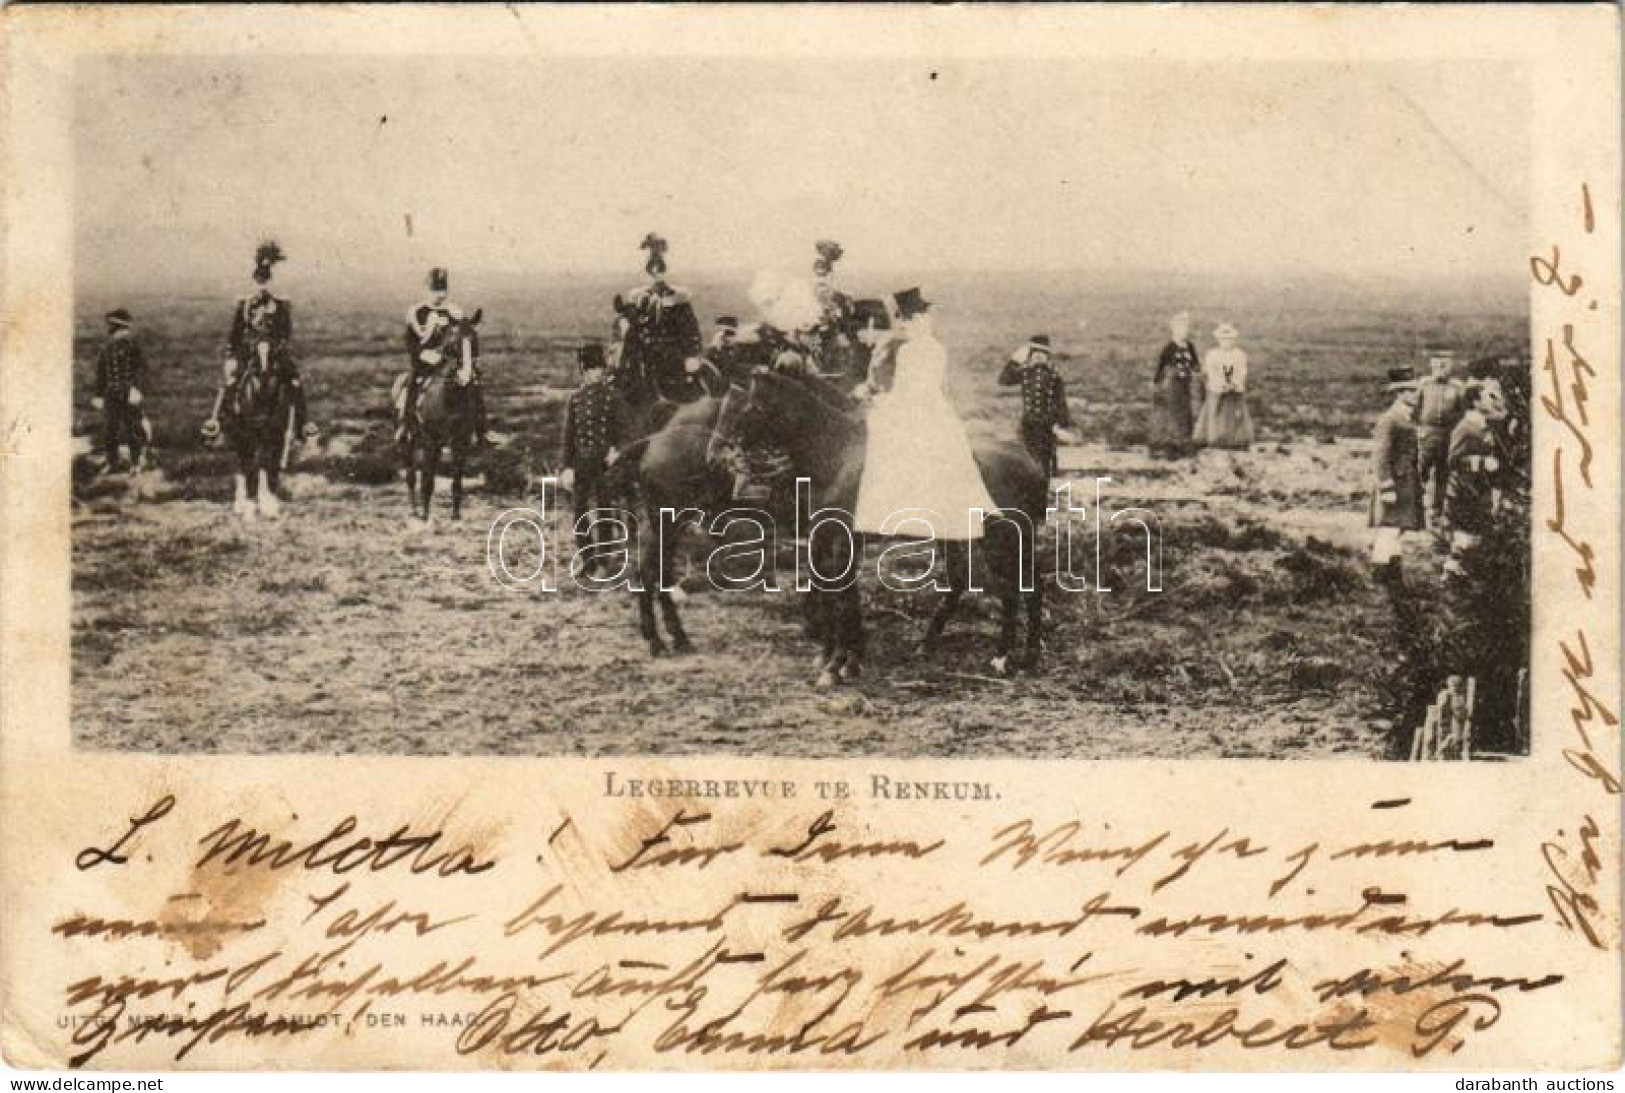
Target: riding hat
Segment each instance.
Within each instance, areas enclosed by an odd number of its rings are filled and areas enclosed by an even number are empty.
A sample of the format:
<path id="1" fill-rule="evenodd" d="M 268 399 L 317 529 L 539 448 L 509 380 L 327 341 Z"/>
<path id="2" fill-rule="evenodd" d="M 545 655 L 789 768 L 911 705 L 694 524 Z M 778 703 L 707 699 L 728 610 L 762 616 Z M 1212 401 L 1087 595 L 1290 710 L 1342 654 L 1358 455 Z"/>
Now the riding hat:
<path id="1" fill-rule="evenodd" d="M 1051 352 L 1051 337 L 1047 334 L 1035 334 L 1029 338 L 1028 345 L 1033 348 L 1041 351 L 1047 353 Z"/>
<path id="2" fill-rule="evenodd" d="M 429 272 L 427 278 L 427 284 L 430 291 L 443 292 L 448 290 L 449 282 L 449 274 L 447 269 L 443 267 L 432 267 Z"/>
<path id="3" fill-rule="evenodd" d="M 106 313 L 105 318 L 108 325 L 125 329 L 130 329 L 133 325 L 133 320 L 129 311 L 123 308 L 118 308 Z"/>
<path id="4" fill-rule="evenodd" d="M 932 303 L 923 298 L 920 287 L 913 287 L 894 294 L 893 299 L 899 318 L 905 320 L 928 310 Z"/>
<path id="5" fill-rule="evenodd" d="M 715 321 L 715 325 L 719 328 L 737 332 L 738 328 L 738 321 L 736 317 L 729 315 L 719 316 Z"/>
<path id="6" fill-rule="evenodd" d="M 1385 390 L 1390 393 L 1406 390 L 1416 389 L 1417 385 L 1414 369 L 1408 366 L 1401 366 L 1388 368 Z"/>

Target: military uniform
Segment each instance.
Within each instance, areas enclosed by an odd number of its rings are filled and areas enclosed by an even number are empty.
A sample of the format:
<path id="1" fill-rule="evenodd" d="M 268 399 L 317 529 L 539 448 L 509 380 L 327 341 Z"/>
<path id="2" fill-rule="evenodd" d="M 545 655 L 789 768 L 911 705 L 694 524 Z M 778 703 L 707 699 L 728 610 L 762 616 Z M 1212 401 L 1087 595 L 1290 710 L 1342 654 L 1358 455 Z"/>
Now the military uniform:
<path id="1" fill-rule="evenodd" d="M 749 365 L 745 354 L 737 342 L 737 326 L 724 324 L 718 331 L 702 356 L 721 378 L 725 386 L 733 384 L 745 385 L 749 379 Z"/>
<path id="2" fill-rule="evenodd" d="M 1022 402 L 1020 433 L 1024 445 L 1049 478 L 1057 472 L 1055 426 L 1068 428 L 1072 426 L 1064 382 L 1054 367 L 1048 348 L 1035 342 L 1019 348 L 1006 362 L 999 376 L 999 384 L 1006 386 L 1020 386 Z"/>
<path id="3" fill-rule="evenodd" d="M 415 409 L 415 401 L 425 380 L 439 369 L 453 345 L 458 326 L 464 320 L 464 313 L 458 306 L 447 301 L 429 299 L 415 305 L 407 312 L 405 336 L 410 365 L 409 388 L 411 404 Z M 473 400 L 475 435 L 483 441 L 486 431 L 485 403 L 479 365 L 478 332 L 471 332 L 474 361 L 469 391 Z"/>
<path id="4" fill-rule="evenodd" d="M 1373 432 L 1371 475 L 1371 496 L 1368 514 L 1368 526 L 1406 531 L 1420 530 L 1424 525 L 1422 488 L 1417 457 L 1417 430 L 1408 408 L 1394 404 L 1379 417 Z M 1385 494 L 1392 494 L 1392 499 L 1385 499 Z"/>
<path id="5" fill-rule="evenodd" d="M 116 467 L 121 440 L 129 445 L 132 462 L 139 462 L 144 439 L 139 408 L 130 404 L 132 391 L 140 391 L 145 379 L 146 365 L 142 349 L 127 325 L 115 328 L 97 357 L 94 393 L 102 400 L 103 440 L 107 468 Z"/>
<path id="6" fill-rule="evenodd" d="M 622 306 L 630 325 L 623 352 L 631 358 L 622 361 L 622 367 L 633 366 L 650 390 L 659 397 L 676 399 L 685 394 L 683 370 L 685 361 L 701 352 L 702 342 L 698 322 L 687 294 L 660 281 L 629 292 Z"/>
<path id="7" fill-rule="evenodd" d="M 1499 439 L 1482 414 L 1470 412 L 1460 420 L 1451 434 L 1447 457 L 1448 475 L 1445 493 L 1444 510 L 1452 530 L 1472 536 L 1482 536 L 1493 528 L 1496 492 L 1506 461 Z"/>
<path id="8" fill-rule="evenodd" d="M 1448 452 L 1452 431 L 1462 415 L 1463 388 L 1457 381 L 1429 376 L 1418 383 L 1421 399 L 1417 415 L 1417 437 L 1420 480 L 1427 493 L 1429 514 L 1436 523 L 1445 511 L 1445 497 L 1449 471 Z"/>
<path id="9" fill-rule="evenodd" d="M 571 471 L 574 479 L 577 551 L 589 545 L 590 538 L 580 526 L 582 517 L 592 509 L 606 506 L 614 500 L 607 487 L 608 453 L 624 446 L 630 426 L 627 406 L 618 389 L 604 377 L 585 383 L 572 394 L 567 402 L 563 424 L 559 460 L 560 467 Z"/>
<path id="10" fill-rule="evenodd" d="M 224 384 L 215 409 L 216 418 L 228 396 L 249 366 L 258 362 L 258 345 L 263 341 L 267 346 L 267 359 L 272 374 L 280 377 L 289 385 L 293 401 L 295 431 L 305 432 L 308 416 L 308 404 L 300 373 L 292 353 L 292 325 L 291 304 L 264 288 L 237 300 L 227 340 Z"/>

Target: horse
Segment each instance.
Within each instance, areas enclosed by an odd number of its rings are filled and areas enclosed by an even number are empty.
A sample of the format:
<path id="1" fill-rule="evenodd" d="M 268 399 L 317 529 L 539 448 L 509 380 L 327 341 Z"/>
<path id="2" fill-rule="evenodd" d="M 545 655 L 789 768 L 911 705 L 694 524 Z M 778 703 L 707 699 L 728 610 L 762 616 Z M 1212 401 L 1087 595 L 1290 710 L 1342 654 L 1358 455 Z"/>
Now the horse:
<path id="1" fill-rule="evenodd" d="M 221 417 L 238 462 L 234 477 L 234 511 L 245 520 L 253 520 L 257 514 L 274 519 L 280 515 L 279 483 L 292 433 L 293 401 L 287 374 L 275 361 L 269 337 L 260 337 L 251 342 L 249 358 Z"/>
<path id="2" fill-rule="evenodd" d="M 704 511 L 728 507 L 728 476 L 708 458 L 713 438 L 736 426 L 767 429 L 789 454 L 795 476 L 809 480 L 813 508 L 835 518 L 816 524 L 807 546 L 814 573 L 806 607 L 809 635 L 820 647 L 815 664 L 820 688 L 860 676 L 866 641 L 857 581 L 827 581 L 818 574 L 844 573 L 861 561 L 862 539 L 851 528 L 866 442 L 864 422 L 847 396 L 821 380 L 756 369 L 747 388 L 735 388 L 725 399 L 705 399 L 687 406 L 624 457 L 634 461 L 644 520 L 658 519 L 661 510 L 696 507 Z M 1045 518 L 1047 480 L 1029 454 L 1017 443 L 997 442 L 975 446 L 975 459 L 998 511 L 988 516 L 984 537 L 975 549 L 1004 608 L 1000 639 L 992 667 L 1003 676 L 1022 666 L 1036 672 L 1041 659 L 1043 597 L 1035 573 L 1036 535 Z M 652 655 L 666 651 L 654 624 L 656 604 L 678 651 L 692 648 L 675 603 L 659 582 L 668 571 L 680 536 L 639 535 L 639 623 Z M 944 540 L 949 588 L 929 621 L 920 648 L 928 655 L 939 653 L 941 636 L 969 585 L 967 543 Z M 1026 608 L 1025 644 L 1017 655 L 1022 603 Z M 850 542 L 859 556 L 845 555 Z"/>
<path id="3" fill-rule="evenodd" d="M 409 500 L 415 516 L 426 522 L 430 519 L 432 498 L 444 448 L 451 451 L 452 491 L 452 520 L 460 519 L 463 497 L 463 481 L 468 453 L 474 442 L 474 401 L 472 388 L 478 356 L 477 328 L 482 318 L 482 308 L 470 316 L 453 320 L 453 326 L 446 338 L 442 364 L 420 385 L 414 406 L 408 409 L 406 437 L 403 444 Z"/>

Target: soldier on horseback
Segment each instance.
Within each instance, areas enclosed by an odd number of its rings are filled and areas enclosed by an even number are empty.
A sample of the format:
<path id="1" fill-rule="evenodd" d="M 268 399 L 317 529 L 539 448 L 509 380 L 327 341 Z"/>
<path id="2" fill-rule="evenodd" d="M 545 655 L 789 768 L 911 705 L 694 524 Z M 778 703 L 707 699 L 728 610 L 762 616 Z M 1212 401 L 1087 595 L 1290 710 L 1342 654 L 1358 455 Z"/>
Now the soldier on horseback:
<path id="1" fill-rule="evenodd" d="M 645 390 L 642 396 L 684 402 L 704 394 L 685 381 L 685 363 L 700 354 L 701 340 L 698 322 L 687 293 L 666 282 L 668 241 L 652 232 L 639 245 L 649 256 L 645 266 L 650 282 L 617 299 L 616 310 L 628 321 L 617 366 L 634 376 Z"/>
<path id="2" fill-rule="evenodd" d="M 211 438 L 220 434 L 219 419 L 224 408 L 228 406 L 247 369 L 255 363 L 260 344 L 266 347 L 265 363 L 271 376 L 288 387 L 293 407 L 293 427 L 296 435 L 312 440 L 320 430 L 308 420 L 308 406 L 301 375 L 291 351 L 292 331 L 291 304 L 271 291 L 275 265 L 286 258 L 276 241 L 266 241 L 257 248 L 253 276 L 256 288 L 236 302 L 224 353 L 222 382 L 203 432 Z"/>
<path id="3" fill-rule="evenodd" d="M 449 273 L 443 266 L 429 270 L 427 281 L 430 296 L 409 309 L 406 319 L 406 341 L 409 358 L 409 370 L 398 377 L 393 386 L 393 397 L 397 418 L 396 438 L 399 443 L 407 440 L 408 414 L 416 412 L 417 401 L 425 380 L 436 372 L 444 362 L 447 350 L 463 317 L 463 310 L 448 299 Z M 487 433 L 485 403 L 477 362 L 469 389 L 472 397 L 475 441 L 483 446 L 492 443 Z"/>

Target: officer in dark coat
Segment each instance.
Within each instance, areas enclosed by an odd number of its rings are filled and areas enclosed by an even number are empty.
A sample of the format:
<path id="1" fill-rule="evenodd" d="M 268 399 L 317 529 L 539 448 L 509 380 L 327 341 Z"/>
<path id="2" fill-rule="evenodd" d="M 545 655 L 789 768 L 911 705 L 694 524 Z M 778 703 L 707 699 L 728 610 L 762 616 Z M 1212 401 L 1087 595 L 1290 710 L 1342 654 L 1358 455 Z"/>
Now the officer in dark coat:
<path id="1" fill-rule="evenodd" d="M 579 348 L 578 361 L 582 375 L 582 385 L 570 396 L 565 409 L 559 457 L 561 487 L 574 493 L 575 531 L 578 554 L 592 543 L 590 532 L 582 518 L 593 509 L 609 506 L 614 500 L 608 482 L 608 470 L 629 438 L 629 410 L 617 387 L 609 381 L 603 345 L 593 341 Z"/>
<path id="2" fill-rule="evenodd" d="M 1433 696 L 1431 633 L 1424 608 L 1406 582 L 1403 567 L 1404 535 L 1424 528 L 1422 484 L 1417 459 L 1417 430 L 1415 418 L 1420 396 L 1413 369 L 1407 367 L 1389 369 L 1385 390 L 1393 400 L 1373 426 L 1368 522 L 1373 531 L 1371 559 L 1375 581 L 1385 594 L 1393 613 L 1393 630 L 1385 648 L 1397 654 L 1391 665 L 1395 671 L 1392 684 L 1403 720 L 1415 721 Z"/>
<path id="3" fill-rule="evenodd" d="M 1024 445 L 1049 478 L 1057 473 L 1056 427 L 1069 431 L 1072 426 L 1064 382 L 1055 368 L 1050 337 L 1046 334 L 1037 334 L 1017 350 L 1005 361 L 998 383 L 1005 386 L 1020 386 L 1022 401 L 1020 433 Z"/>
<path id="4" fill-rule="evenodd" d="M 397 438 L 404 441 L 408 406 L 417 396 L 424 381 L 441 367 L 464 315 L 463 310 L 449 300 L 449 271 L 442 267 L 433 267 L 427 277 L 428 297 L 407 310 L 405 336 L 409 360 L 409 372 L 396 382 Z M 475 362 L 469 392 L 473 400 L 474 432 L 478 443 L 488 444 L 485 402 L 479 364 L 477 333 L 473 335 Z"/>
<path id="5" fill-rule="evenodd" d="M 701 353 L 702 343 L 698 322 L 687 293 L 666 281 L 667 266 L 664 256 L 669 244 L 661 237 L 651 232 L 640 246 L 650 254 L 645 267 L 650 282 L 618 299 L 618 309 L 629 322 L 620 368 L 632 368 L 650 393 L 659 398 L 681 400 L 692 392 L 685 380 L 685 362 Z"/>
<path id="6" fill-rule="evenodd" d="M 1398 560 L 1402 533 L 1421 529 L 1424 525 L 1422 482 L 1417 458 L 1418 432 L 1415 418 L 1420 399 L 1420 391 L 1410 368 L 1391 369 L 1386 389 L 1394 400 L 1377 421 L 1373 433 L 1372 462 L 1372 491 L 1368 515 L 1369 526 L 1377 530 L 1372 560 L 1380 566 Z"/>
<path id="7" fill-rule="evenodd" d="M 308 419 L 307 399 L 300 372 L 292 352 L 293 327 L 290 302 L 272 293 L 274 266 L 286 258 L 277 242 L 268 241 L 257 247 L 253 277 L 257 288 L 237 301 L 226 343 L 223 381 L 204 433 L 210 436 L 218 435 L 218 419 L 227 399 L 248 367 L 255 362 L 259 344 L 265 343 L 271 372 L 288 385 L 292 396 L 295 433 L 311 439 L 320 432 Z"/>
<path id="8" fill-rule="evenodd" d="M 108 337 L 97 358 L 93 401 L 102 410 L 105 471 L 114 471 L 119 463 L 119 447 L 121 442 L 128 444 L 132 464 L 140 464 L 145 438 L 141 412 L 146 365 L 141 346 L 134 337 L 132 317 L 126 309 L 120 308 L 106 313 Z"/>

